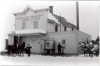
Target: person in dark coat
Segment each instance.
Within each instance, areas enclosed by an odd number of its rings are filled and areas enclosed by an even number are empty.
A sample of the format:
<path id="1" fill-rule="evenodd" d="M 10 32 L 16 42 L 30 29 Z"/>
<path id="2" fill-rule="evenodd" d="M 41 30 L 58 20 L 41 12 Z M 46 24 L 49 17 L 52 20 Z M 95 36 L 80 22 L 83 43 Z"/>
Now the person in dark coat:
<path id="1" fill-rule="evenodd" d="M 28 57 L 29 57 L 31 52 L 30 49 L 32 48 L 29 43 L 27 47 L 26 46 Z"/>
<path id="2" fill-rule="evenodd" d="M 21 44 L 25 45 L 25 41 Z"/>
<path id="3" fill-rule="evenodd" d="M 63 46 L 61 46 L 59 41 L 58 48 L 58 55 L 61 54 L 61 47 Z"/>

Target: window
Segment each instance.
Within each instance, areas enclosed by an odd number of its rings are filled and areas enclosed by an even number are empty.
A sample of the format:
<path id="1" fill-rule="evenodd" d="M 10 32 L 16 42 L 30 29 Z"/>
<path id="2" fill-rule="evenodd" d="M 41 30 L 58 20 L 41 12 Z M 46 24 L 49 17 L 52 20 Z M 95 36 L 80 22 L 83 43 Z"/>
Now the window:
<path id="1" fill-rule="evenodd" d="M 72 30 L 75 30 L 73 28 L 72 26 Z"/>
<path id="2" fill-rule="evenodd" d="M 58 25 L 55 25 L 55 32 L 59 31 L 58 30 Z"/>
<path id="3" fill-rule="evenodd" d="M 23 31 L 26 27 L 26 22 L 22 22 L 22 29 Z"/>
<path id="4" fill-rule="evenodd" d="M 65 40 L 62 40 L 62 44 L 65 44 Z"/>
<path id="5" fill-rule="evenodd" d="M 34 29 L 37 29 L 38 27 L 38 21 L 34 21 Z"/>
<path id="6" fill-rule="evenodd" d="M 64 31 L 66 31 L 66 27 L 64 27 Z"/>

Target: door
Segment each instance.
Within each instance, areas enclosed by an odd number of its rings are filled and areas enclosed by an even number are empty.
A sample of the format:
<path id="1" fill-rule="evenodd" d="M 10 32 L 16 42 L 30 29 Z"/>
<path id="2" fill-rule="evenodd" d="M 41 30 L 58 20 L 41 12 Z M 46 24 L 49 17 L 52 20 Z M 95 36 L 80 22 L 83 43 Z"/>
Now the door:
<path id="1" fill-rule="evenodd" d="M 14 44 L 17 44 L 18 42 L 18 36 L 14 36 Z"/>

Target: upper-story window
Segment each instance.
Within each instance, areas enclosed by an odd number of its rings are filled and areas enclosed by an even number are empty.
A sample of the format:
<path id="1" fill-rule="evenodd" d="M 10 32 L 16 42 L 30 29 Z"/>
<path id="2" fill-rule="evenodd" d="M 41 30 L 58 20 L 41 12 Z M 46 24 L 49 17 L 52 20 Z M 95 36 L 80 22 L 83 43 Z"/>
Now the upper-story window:
<path id="1" fill-rule="evenodd" d="M 38 21 L 34 21 L 34 29 L 37 29 L 38 27 Z"/>
<path id="2" fill-rule="evenodd" d="M 58 25 L 55 25 L 55 32 L 59 31 L 58 30 Z"/>
<path id="3" fill-rule="evenodd" d="M 64 31 L 66 31 L 66 27 L 64 27 Z"/>
<path id="4" fill-rule="evenodd" d="M 26 22 L 24 20 L 22 23 L 22 29 L 23 31 L 26 27 Z"/>

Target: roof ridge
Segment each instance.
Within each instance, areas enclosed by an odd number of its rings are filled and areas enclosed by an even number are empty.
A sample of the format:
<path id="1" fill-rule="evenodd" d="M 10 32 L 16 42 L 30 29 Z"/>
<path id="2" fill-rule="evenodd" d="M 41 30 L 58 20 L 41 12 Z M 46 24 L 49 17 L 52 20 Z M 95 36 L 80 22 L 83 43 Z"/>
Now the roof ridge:
<path id="1" fill-rule="evenodd" d="M 21 12 L 16 13 L 12 13 L 15 14 L 24 13 L 26 10 L 26 8 L 29 8 L 33 11 L 38 11 L 45 10 L 49 10 L 49 8 L 44 8 L 33 10 L 33 8 L 31 8 L 28 4 L 25 9 Z"/>
<path id="2" fill-rule="evenodd" d="M 58 21 L 59 23 L 60 21 L 60 16 L 61 18 L 61 23 L 66 27 L 72 27 L 76 29 L 77 29 L 77 26 L 71 23 L 65 19 L 65 17 L 57 15 L 58 14 L 51 13 Z"/>

